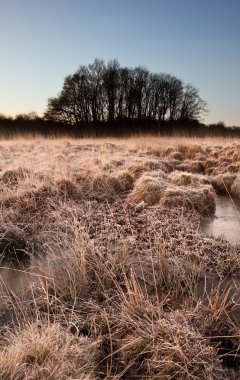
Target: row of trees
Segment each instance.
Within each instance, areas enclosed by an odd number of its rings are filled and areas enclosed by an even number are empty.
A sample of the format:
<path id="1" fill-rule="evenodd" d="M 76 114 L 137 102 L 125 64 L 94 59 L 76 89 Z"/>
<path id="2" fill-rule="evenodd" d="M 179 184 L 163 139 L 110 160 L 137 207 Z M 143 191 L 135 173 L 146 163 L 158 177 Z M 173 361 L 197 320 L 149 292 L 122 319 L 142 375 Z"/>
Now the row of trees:
<path id="1" fill-rule="evenodd" d="M 201 98 L 197 89 L 190 84 L 184 84 L 183 81 L 170 74 L 158 73 L 151 73 L 147 69 L 140 66 L 135 68 L 121 67 L 116 59 L 105 64 L 103 60 L 95 59 L 93 63 L 86 66 L 82 66 L 72 75 L 67 76 L 64 81 L 63 87 L 59 95 L 49 99 L 45 116 L 46 120 L 51 120 L 63 122 L 64 124 L 77 126 L 81 124 L 92 123 L 134 120 L 141 121 L 152 120 L 162 122 L 169 121 L 188 120 L 200 120 L 206 109 L 206 104 Z"/>
<path id="2" fill-rule="evenodd" d="M 228 127 L 222 122 L 214 124 L 206 125 L 196 120 L 174 121 L 167 121 L 159 126 L 157 121 L 149 123 L 139 123 L 138 119 L 130 123 L 126 122 L 120 125 L 116 122 L 112 123 L 88 124 L 84 124 L 80 127 L 77 125 L 70 127 L 64 123 L 46 119 L 38 116 L 35 112 L 29 112 L 31 113 L 18 115 L 14 118 L 0 114 L 0 138 L 10 138 L 18 136 L 25 137 L 34 137 L 40 136 L 53 138 L 62 136 L 75 138 L 88 137 L 107 137 L 112 136 L 119 137 L 146 134 L 168 136 L 204 137 L 215 136 L 240 138 L 240 128 L 236 126 Z"/>

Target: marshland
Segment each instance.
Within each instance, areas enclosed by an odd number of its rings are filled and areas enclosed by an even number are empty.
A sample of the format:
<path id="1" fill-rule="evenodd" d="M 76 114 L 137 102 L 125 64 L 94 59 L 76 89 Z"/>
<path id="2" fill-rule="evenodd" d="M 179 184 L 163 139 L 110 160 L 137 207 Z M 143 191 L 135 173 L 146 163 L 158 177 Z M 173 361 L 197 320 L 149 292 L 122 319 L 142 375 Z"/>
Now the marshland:
<path id="1" fill-rule="evenodd" d="M 0 379 L 164 379 L 240 379 L 240 345 L 240 251 L 239 232 L 232 235 L 233 227 L 239 231 L 240 219 L 240 142 L 232 138 L 170 138 L 145 136 L 125 139 L 67 139 L 19 138 L 0 141 L 0 191 L 1 213 L 0 233 L 1 283 L 0 326 L 1 332 Z M 230 220 L 230 233 L 221 227 Z"/>

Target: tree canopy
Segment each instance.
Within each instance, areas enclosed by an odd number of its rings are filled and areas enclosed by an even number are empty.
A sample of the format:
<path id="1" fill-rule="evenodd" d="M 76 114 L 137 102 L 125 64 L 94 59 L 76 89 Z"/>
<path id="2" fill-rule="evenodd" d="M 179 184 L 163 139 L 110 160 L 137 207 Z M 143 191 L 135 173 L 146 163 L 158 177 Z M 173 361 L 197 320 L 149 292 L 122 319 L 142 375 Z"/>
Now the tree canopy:
<path id="1" fill-rule="evenodd" d="M 49 99 L 45 114 L 45 118 L 66 124 L 75 126 L 87 123 L 110 122 L 116 121 L 137 120 L 141 121 L 152 120 L 162 122 L 169 121 L 188 120 L 200 120 L 206 110 L 206 102 L 202 100 L 197 89 L 192 84 L 186 84 L 180 79 L 172 75 L 163 73 L 152 73 L 142 66 L 132 68 L 120 66 L 117 60 L 110 61 L 106 64 L 102 59 L 95 59 L 93 63 L 80 67 L 75 73 L 66 77 L 61 92 L 55 97 Z"/>

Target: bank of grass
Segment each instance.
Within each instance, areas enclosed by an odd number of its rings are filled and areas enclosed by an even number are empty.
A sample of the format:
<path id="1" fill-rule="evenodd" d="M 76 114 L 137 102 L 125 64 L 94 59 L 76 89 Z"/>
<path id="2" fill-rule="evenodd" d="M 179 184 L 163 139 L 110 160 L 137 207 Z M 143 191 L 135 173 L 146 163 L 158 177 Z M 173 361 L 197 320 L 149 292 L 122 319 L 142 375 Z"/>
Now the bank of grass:
<path id="1" fill-rule="evenodd" d="M 240 246 L 204 235 L 200 228 L 201 217 L 214 214 L 216 192 L 225 193 L 232 197 L 239 197 L 237 187 L 240 144 L 232 140 L 207 140 L 199 143 L 185 139 L 89 140 L 26 140 L 1 141 L 0 156 L 2 165 L 0 175 L 1 226 L 0 231 L 1 266 L 1 280 L 1 305 L 0 316 L 1 328 L 0 379 L 171 379 L 237 379 L 239 375 L 239 322 L 240 318 L 238 280 L 240 265 Z M 10 267 L 24 272 L 25 293 L 12 288 L 5 271 Z"/>

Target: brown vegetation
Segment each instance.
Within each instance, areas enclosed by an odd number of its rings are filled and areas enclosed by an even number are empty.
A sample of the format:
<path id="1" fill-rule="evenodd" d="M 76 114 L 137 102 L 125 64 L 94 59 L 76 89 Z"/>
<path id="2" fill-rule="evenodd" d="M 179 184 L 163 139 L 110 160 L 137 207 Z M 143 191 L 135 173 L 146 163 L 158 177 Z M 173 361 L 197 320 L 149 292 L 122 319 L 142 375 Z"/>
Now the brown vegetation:
<path id="1" fill-rule="evenodd" d="M 222 194 L 227 194 L 232 193 L 232 190 L 233 184 L 236 178 L 236 175 L 226 172 L 228 173 L 223 173 L 219 174 L 216 176 L 212 177 L 212 179 L 211 181 L 214 188 L 217 193 Z"/>
<path id="2" fill-rule="evenodd" d="M 210 185 L 202 185 L 200 181 L 204 182 L 203 176 L 190 175 L 178 174 L 178 172 L 174 172 L 174 174 L 168 177 L 181 186 L 177 186 L 173 185 L 167 181 L 166 177 L 162 176 L 161 171 L 159 176 L 155 173 L 150 173 L 150 175 L 144 175 L 137 180 L 133 189 L 128 198 L 128 202 L 137 203 L 144 202 L 149 205 L 159 204 L 160 207 L 169 208 L 175 208 L 179 209 L 184 208 L 187 210 L 193 210 L 197 211 L 201 214 L 210 215 L 214 213 L 215 209 L 215 199 L 213 190 Z M 195 183 L 198 187 L 197 189 L 192 187 Z M 183 186 L 183 184 L 190 185 L 192 186 Z M 207 178 L 204 183 L 207 183 Z"/>
<path id="3" fill-rule="evenodd" d="M 88 338 L 75 336 L 62 329 L 60 325 L 55 323 L 46 326 L 40 323 L 33 323 L 30 325 L 23 326 L 13 332 L 8 331 L 1 343 L 0 364 L 0 373 L 1 379 L 31 379 L 36 380 L 74 378 L 81 380 L 91 380 L 96 379 L 94 372 L 98 356 L 99 345 L 97 341 L 93 342 Z"/>
<path id="4" fill-rule="evenodd" d="M 124 141 L 84 140 L 6 141 L 1 143 L 0 155 L 3 169 L 0 175 L 1 191 L 0 253 L 1 257 L 0 280 L 0 329 L 1 333 L 0 356 L 0 378 L 4 380 L 17 379 L 136 379 L 194 379 L 239 379 L 239 356 L 240 338 L 239 329 L 240 315 L 239 300 L 240 246 L 204 234 L 200 228 L 201 218 L 214 213 L 216 192 L 226 192 L 233 196 L 239 196 L 239 174 L 231 172 L 231 166 L 239 163 L 239 145 L 230 141 L 191 143 L 187 140 L 135 140 Z M 24 273 L 24 292 L 13 286 L 10 279 L 19 280 Z M 200 173 L 196 169 L 196 162 L 204 166 Z"/>
<path id="5" fill-rule="evenodd" d="M 231 187 L 231 191 L 232 195 L 233 195 L 239 199 L 240 197 L 240 175 L 238 175 L 234 180 Z"/>

